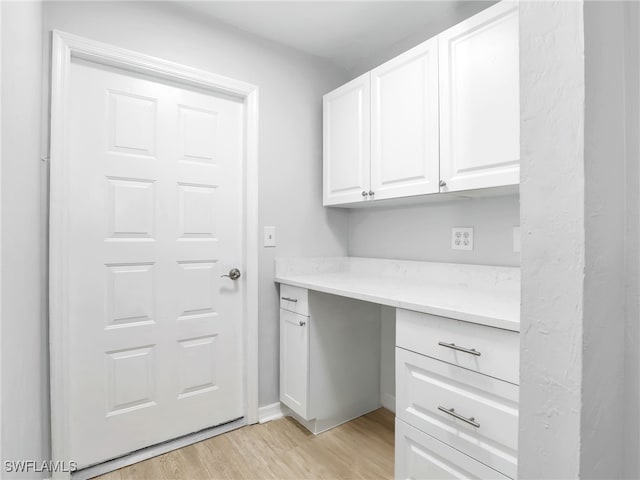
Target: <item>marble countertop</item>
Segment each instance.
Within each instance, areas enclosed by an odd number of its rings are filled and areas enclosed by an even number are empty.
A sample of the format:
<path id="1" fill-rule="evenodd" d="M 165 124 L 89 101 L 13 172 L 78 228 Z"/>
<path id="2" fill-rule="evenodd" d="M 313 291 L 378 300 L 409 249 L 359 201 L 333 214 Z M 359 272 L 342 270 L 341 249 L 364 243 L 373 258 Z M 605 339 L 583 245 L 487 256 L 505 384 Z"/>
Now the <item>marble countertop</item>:
<path id="1" fill-rule="evenodd" d="M 276 258 L 276 282 L 317 291 L 430 314 L 516 331 L 520 331 L 520 268 L 376 259 L 356 257 L 337 257 L 333 258 Z"/>

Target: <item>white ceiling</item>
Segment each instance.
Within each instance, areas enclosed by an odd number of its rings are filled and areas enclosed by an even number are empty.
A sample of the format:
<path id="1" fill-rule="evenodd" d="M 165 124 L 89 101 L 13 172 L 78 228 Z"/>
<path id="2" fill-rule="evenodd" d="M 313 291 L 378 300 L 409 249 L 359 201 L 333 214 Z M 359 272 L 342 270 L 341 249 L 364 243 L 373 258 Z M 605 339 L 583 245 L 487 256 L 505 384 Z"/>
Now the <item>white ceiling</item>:
<path id="1" fill-rule="evenodd" d="M 346 69 L 352 69 L 358 64 L 397 43 L 431 27 L 437 32 L 440 25 L 452 25 L 495 2 L 450 0 L 446 1 L 262 1 L 206 1 L 180 2 L 185 7 L 243 30 L 333 62 Z"/>

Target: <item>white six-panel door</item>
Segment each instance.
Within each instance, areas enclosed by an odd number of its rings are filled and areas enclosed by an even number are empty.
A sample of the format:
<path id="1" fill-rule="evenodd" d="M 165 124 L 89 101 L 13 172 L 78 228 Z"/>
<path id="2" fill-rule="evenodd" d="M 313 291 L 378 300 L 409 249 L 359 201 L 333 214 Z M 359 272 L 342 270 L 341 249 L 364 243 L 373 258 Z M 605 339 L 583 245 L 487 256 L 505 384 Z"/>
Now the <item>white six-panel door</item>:
<path id="1" fill-rule="evenodd" d="M 500 2 L 439 35 L 440 91 L 440 177 L 446 184 L 442 191 L 456 191 L 514 184 L 519 184 L 520 143 L 519 138 L 520 121 L 519 98 L 519 27 L 517 2 Z"/>
<path id="2" fill-rule="evenodd" d="M 371 198 L 381 199 L 439 192 L 439 132 L 438 93 L 438 40 L 434 37 L 371 71 Z"/>
<path id="3" fill-rule="evenodd" d="M 70 92 L 70 131 L 67 182 L 69 186 L 68 243 L 63 253 L 68 257 L 69 365 L 70 410 L 69 426 L 70 455 L 82 468 L 150 445 L 243 417 L 242 362 L 243 277 L 236 281 L 221 277 L 232 267 L 242 267 L 242 166 L 243 104 L 239 101 L 190 90 L 132 73 L 77 60 L 72 62 Z"/>
<path id="4" fill-rule="evenodd" d="M 363 193 L 368 195 L 370 180 L 370 89 L 369 72 L 323 96 L 323 176 L 324 192 L 323 205 L 329 205 L 354 202 L 363 200 Z"/>

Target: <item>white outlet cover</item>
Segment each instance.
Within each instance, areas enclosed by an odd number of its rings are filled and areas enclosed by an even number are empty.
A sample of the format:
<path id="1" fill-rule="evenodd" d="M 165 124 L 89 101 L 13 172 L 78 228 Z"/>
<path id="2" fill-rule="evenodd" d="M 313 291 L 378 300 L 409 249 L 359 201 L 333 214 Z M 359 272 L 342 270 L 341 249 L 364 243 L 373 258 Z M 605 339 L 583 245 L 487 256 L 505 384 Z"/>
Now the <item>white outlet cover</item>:
<path id="1" fill-rule="evenodd" d="M 473 251 L 473 227 L 452 227 L 451 248 L 455 250 L 460 250 Z"/>
<path id="2" fill-rule="evenodd" d="M 263 246 L 266 247 L 275 247 L 276 245 L 276 235 L 275 226 L 265 226 L 264 229 L 264 233 Z"/>

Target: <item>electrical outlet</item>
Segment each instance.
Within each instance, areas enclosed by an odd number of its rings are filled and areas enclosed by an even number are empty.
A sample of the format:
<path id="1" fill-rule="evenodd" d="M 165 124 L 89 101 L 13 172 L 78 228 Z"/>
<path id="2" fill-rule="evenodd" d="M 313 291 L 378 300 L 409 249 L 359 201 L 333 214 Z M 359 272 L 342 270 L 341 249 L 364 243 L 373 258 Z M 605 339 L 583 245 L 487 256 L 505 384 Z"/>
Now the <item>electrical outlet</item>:
<path id="1" fill-rule="evenodd" d="M 452 230 L 451 244 L 451 248 L 455 250 L 465 250 L 469 251 L 473 250 L 473 227 L 453 227 Z"/>
<path id="2" fill-rule="evenodd" d="M 263 246 L 266 247 L 275 247 L 276 245 L 276 237 L 275 226 L 265 226 L 264 229 L 264 233 Z"/>

